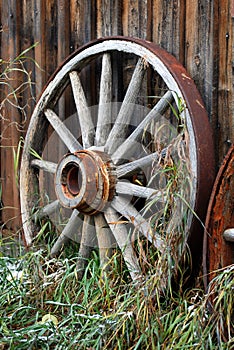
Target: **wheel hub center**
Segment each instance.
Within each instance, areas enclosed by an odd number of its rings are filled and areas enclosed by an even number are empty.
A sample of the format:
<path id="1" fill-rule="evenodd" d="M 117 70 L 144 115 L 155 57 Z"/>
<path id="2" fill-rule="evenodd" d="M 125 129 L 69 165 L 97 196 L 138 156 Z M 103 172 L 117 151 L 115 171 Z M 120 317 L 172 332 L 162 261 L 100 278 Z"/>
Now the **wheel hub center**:
<path id="1" fill-rule="evenodd" d="M 115 167 L 108 156 L 104 153 L 99 151 L 82 150 L 74 153 L 65 155 L 58 164 L 55 176 L 55 189 L 57 197 L 62 205 L 63 206 L 68 208 L 77 209 L 81 212 L 90 215 L 92 215 L 104 209 L 112 199 L 115 193 L 116 175 Z"/>

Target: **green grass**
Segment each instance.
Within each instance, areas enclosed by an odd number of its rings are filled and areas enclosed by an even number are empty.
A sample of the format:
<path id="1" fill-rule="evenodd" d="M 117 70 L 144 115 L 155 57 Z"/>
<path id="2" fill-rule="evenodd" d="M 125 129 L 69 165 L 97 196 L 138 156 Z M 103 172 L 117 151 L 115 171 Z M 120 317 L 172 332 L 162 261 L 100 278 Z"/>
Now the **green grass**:
<path id="1" fill-rule="evenodd" d="M 186 291 L 168 290 L 166 295 L 160 295 L 156 288 L 157 282 L 153 277 L 144 284 L 134 285 L 123 279 L 118 271 L 118 253 L 112 258 L 110 272 L 100 271 L 98 258 L 94 251 L 92 258 L 89 262 L 82 280 L 78 280 L 76 265 L 78 257 L 73 255 L 50 260 L 42 250 L 21 253 L 19 247 L 19 256 L 15 257 L 1 255 L 0 260 L 0 349 L 230 349 L 234 348 L 233 329 L 233 311 L 234 265 L 220 272 L 210 285 L 210 291 L 206 295 L 202 289 L 191 289 Z"/>

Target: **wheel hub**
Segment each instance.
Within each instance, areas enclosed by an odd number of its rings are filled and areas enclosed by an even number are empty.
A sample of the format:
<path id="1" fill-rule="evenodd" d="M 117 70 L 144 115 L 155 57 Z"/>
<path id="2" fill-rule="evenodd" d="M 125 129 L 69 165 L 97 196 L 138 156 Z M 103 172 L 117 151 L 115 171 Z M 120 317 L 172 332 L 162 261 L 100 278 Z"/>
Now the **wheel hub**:
<path id="1" fill-rule="evenodd" d="M 57 197 L 62 205 L 67 208 L 77 209 L 81 212 L 89 215 L 93 215 L 97 212 L 102 211 L 112 199 L 115 193 L 116 175 L 115 167 L 108 156 L 104 153 L 99 151 L 83 150 L 67 154 L 62 158 L 58 164 L 55 176 L 55 189 Z"/>

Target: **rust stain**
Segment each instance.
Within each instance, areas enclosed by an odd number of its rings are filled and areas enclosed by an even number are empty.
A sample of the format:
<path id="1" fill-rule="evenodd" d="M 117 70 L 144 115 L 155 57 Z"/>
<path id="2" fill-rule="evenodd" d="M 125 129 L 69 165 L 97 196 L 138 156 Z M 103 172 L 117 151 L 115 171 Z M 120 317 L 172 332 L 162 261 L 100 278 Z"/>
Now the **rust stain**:
<path id="1" fill-rule="evenodd" d="M 217 270 L 218 270 L 234 263 L 234 248 L 233 243 L 226 241 L 223 236 L 224 231 L 228 228 L 234 228 L 234 145 L 233 145 L 226 156 L 217 176 L 212 192 L 207 214 L 206 225 L 205 224 L 208 235 L 205 231 L 204 242 L 203 261 L 205 280 L 205 284 L 206 286 L 215 275 Z"/>

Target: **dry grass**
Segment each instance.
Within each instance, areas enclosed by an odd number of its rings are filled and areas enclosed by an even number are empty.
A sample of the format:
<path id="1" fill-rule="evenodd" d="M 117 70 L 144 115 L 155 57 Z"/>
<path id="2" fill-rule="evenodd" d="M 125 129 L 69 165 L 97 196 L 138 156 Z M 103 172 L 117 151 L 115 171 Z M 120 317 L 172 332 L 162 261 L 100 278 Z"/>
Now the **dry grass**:
<path id="1" fill-rule="evenodd" d="M 157 292 L 158 281 L 157 276 L 153 276 L 144 284 L 134 285 L 125 280 L 119 273 L 119 267 L 118 252 L 111 260 L 111 272 L 108 274 L 100 270 L 98 256 L 94 253 L 86 269 L 83 279 L 78 281 L 76 266 L 78 257 L 69 255 L 69 251 L 66 252 L 67 257 L 61 257 L 57 260 L 47 258 L 42 250 L 23 254 L 16 257 L 1 256 L 0 261 L 0 321 L 0 349 L 142 349 L 232 349 L 234 345 L 233 328 L 234 316 L 233 312 L 234 266 L 218 272 L 216 278 L 211 282 L 209 291 L 206 295 L 202 288 L 185 291 L 168 289 L 167 293 L 163 296 Z"/>

